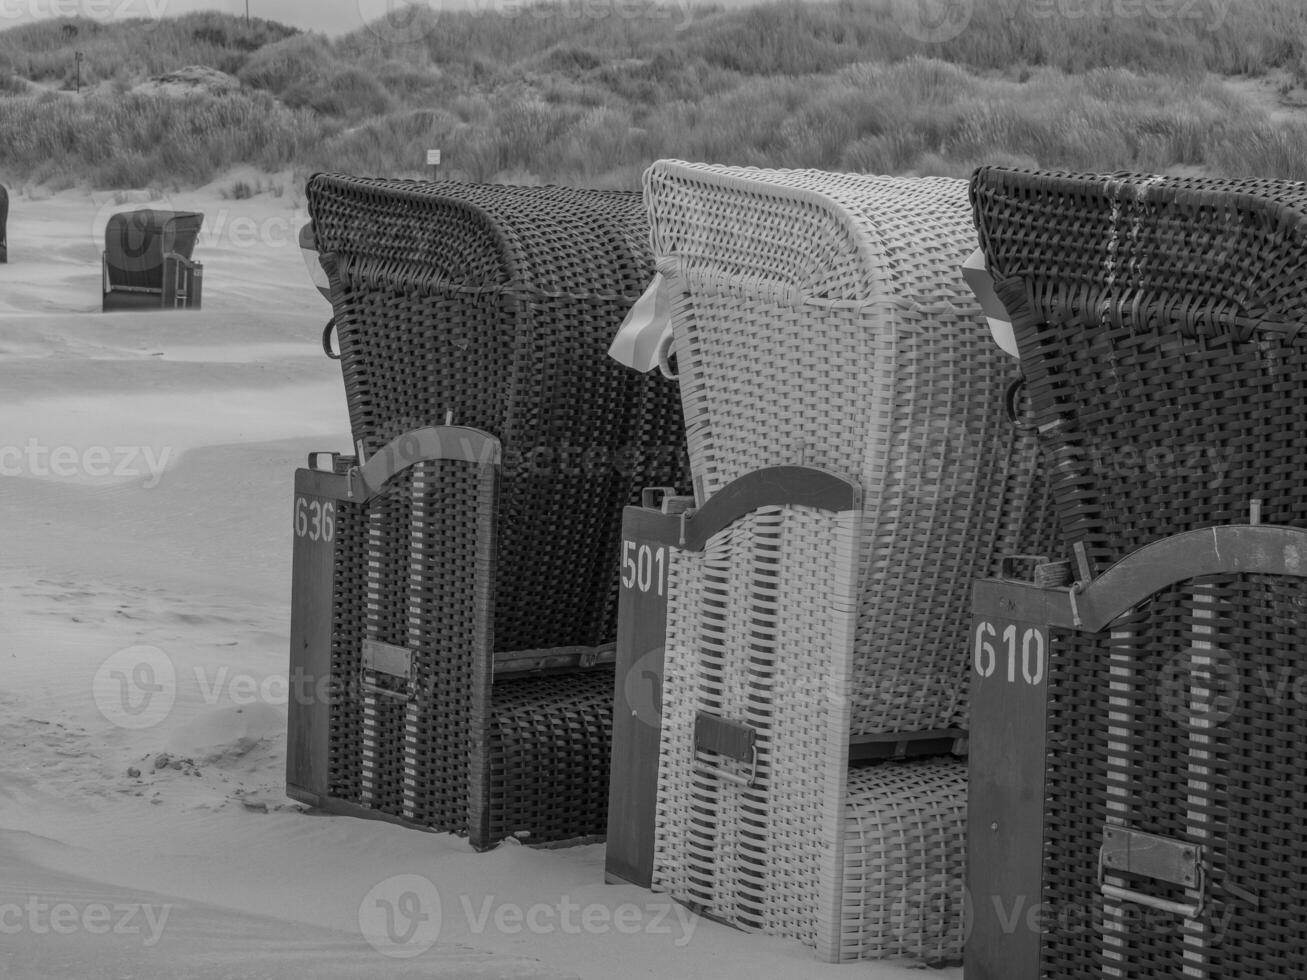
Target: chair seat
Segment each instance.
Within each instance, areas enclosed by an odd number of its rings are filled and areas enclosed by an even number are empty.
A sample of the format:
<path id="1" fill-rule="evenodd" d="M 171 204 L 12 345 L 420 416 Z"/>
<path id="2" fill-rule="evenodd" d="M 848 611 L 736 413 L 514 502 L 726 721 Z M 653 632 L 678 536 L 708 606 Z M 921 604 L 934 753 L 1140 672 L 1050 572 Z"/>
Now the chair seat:
<path id="1" fill-rule="evenodd" d="M 966 851 L 967 761 L 943 757 L 929 760 L 894 762 L 850 769 L 847 788 L 842 895 L 833 960 L 905 958 L 928 964 L 960 961 L 963 946 Z"/>
<path id="2" fill-rule="evenodd" d="M 555 841 L 605 834 L 613 704 L 613 670 L 609 667 L 588 671 L 501 680 L 494 685 L 488 746 L 490 783 L 489 812 L 491 837 L 498 839 L 518 834 L 527 842 Z"/>

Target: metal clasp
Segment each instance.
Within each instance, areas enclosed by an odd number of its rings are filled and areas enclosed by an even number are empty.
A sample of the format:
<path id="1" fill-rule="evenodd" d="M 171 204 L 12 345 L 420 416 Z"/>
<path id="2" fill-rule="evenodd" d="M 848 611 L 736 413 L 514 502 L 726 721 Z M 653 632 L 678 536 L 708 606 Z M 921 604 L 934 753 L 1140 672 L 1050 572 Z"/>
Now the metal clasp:
<path id="1" fill-rule="evenodd" d="M 1198 918 L 1206 905 L 1206 878 L 1203 867 L 1203 846 L 1109 824 L 1104 829 L 1098 864 L 1098 880 L 1102 894 L 1106 897 L 1168 912 L 1190 919 Z M 1180 886 L 1198 893 L 1198 901 L 1190 903 L 1176 902 L 1120 886 L 1105 883 L 1104 878 L 1111 870 Z"/>

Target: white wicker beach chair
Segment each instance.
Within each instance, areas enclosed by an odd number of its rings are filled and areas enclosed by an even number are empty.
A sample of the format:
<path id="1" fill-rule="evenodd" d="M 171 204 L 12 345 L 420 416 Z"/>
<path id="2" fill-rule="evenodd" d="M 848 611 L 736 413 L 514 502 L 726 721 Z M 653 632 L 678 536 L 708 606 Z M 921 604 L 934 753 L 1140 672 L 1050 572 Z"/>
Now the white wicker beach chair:
<path id="1" fill-rule="evenodd" d="M 839 513 L 792 505 L 760 507 L 711 537 L 702 551 L 673 550 L 670 562 L 653 886 L 740 927 L 801 938 L 827 959 L 906 957 L 930 963 L 961 958 L 966 764 L 950 752 L 965 744 L 970 584 L 996 571 L 999 557 L 1029 551 L 1047 536 L 1033 439 L 1004 418 L 1004 394 L 1015 367 L 996 345 L 959 268 L 976 247 L 964 181 L 724 168 L 661 160 L 644 177 L 657 268 L 672 311 L 671 360 L 678 371 L 697 500 L 701 506 L 740 478 L 771 467 L 803 465 L 842 475 L 861 488 L 860 506 Z M 926 758 L 893 759 L 911 741 Z"/>

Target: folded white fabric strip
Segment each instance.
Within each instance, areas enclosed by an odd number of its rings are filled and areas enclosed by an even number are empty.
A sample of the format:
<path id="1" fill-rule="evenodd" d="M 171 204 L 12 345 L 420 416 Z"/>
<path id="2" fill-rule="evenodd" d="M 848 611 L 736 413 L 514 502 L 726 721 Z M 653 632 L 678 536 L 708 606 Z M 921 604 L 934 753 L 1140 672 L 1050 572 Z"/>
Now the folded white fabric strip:
<path id="1" fill-rule="evenodd" d="M 624 365 L 643 372 L 652 371 L 659 363 L 659 348 L 671 333 L 671 305 L 662 275 L 657 273 L 649 286 L 629 311 L 610 346 L 609 355 Z"/>
<path id="2" fill-rule="evenodd" d="M 987 269 L 983 252 L 979 248 L 971 254 L 962 267 L 964 277 L 976 296 L 986 317 L 991 334 L 999 347 L 1013 357 L 1019 357 L 1013 329 L 1006 310 L 994 291 L 992 279 Z"/>

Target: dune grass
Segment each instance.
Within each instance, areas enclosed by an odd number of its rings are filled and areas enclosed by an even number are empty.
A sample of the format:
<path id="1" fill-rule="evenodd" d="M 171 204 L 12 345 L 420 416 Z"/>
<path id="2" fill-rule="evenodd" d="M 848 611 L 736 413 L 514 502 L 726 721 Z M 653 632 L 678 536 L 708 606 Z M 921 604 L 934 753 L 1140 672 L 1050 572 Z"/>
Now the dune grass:
<path id="1" fill-rule="evenodd" d="M 570 2 L 425 15 L 402 40 L 365 29 L 335 40 L 267 23 L 208 13 L 151 22 L 49 21 L 0 33 L 0 176 L 29 181 L 86 181 L 97 187 L 176 186 L 207 181 L 234 165 L 421 177 L 427 148 L 442 149 L 445 176 L 613 187 L 636 187 L 642 168 L 661 156 L 768 166 L 963 175 L 985 162 L 1082 170 L 1139 170 L 1307 178 L 1307 124 L 1272 116 L 1222 83 L 1220 75 L 1274 76 L 1285 91 L 1307 84 L 1307 6 L 1292 0 L 1153 0 L 1149 4 L 1054 0 L 975 0 L 969 22 L 951 38 L 932 43 L 909 37 L 890 0 L 781 3 L 728 11 L 709 6 L 585 6 Z M 149 95 L 130 91 L 147 77 L 197 63 L 235 74 L 241 87 L 229 94 Z M 76 98 L 66 92 L 74 49 L 83 52 L 82 78 L 93 90 Z"/>

